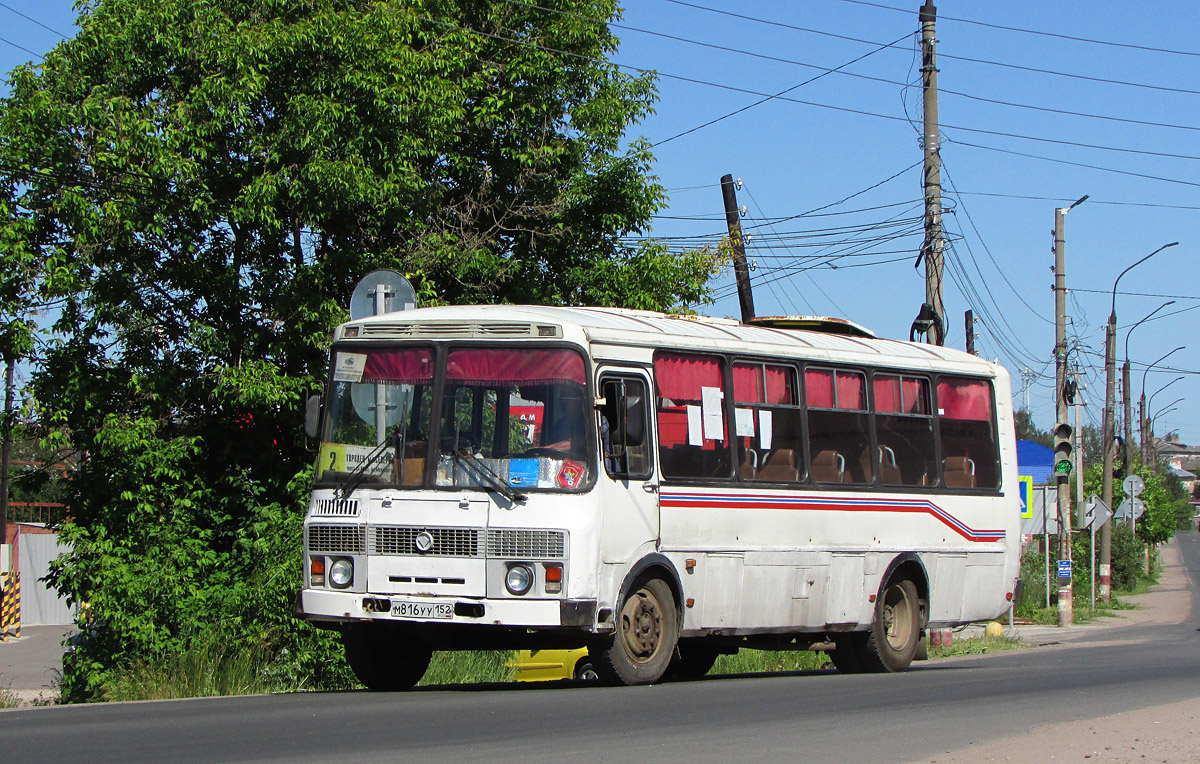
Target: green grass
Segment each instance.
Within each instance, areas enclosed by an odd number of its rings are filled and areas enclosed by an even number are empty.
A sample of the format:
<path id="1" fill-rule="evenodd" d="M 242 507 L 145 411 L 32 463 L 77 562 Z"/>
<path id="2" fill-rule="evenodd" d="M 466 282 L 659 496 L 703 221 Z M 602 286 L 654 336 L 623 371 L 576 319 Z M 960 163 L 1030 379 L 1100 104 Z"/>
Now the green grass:
<path id="1" fill-rule="evenodd" d="M 767 651 L 748 649 L 742 649 L 733 655 L 721 655 L 708 674 L 740 674 L 805 671 L 820 669 L 828 665 L 828 658 L 824 653 L 809 651 Z"/>
<path id="2" fill-rule="evenodd" d="M 955 639 L 949 648 L 943 647 L 929 647 L 929 659 L 934 659 L 969 655 L 986 654 L 986 653 L 1020 649 L 1025 646 L 1017 638 L 1002 636 L 991 637 L 985 636 L 959 639 Z"/>
<path id="3" fill-rule="evenodd" d="M 461 652 L 435 652 L 428 670 L 417 686 L 432 685 L 487 683 L 498 683 L 514 681 L 514 651 L 463 651 Z"/>
<path id="4" fill-rule="evenodd" d="M 114 674 L 101 690 L 100 699 L 110 701 L 124 701 L 259 694 L 305 688 L 288 686 L 281 678 L 271 675 L 267 651 L 243 645 L 214 644 L 196 646 L 185 652 L 167 656 L 157 661 L 139 662 Z"/>
<path id="5" fill-rule="evenodd" d="M 20 703 L 20 699 L 14 694 L 7 690 L 0 690 L 0 709 L 10 709 L 19 707 Z"/>

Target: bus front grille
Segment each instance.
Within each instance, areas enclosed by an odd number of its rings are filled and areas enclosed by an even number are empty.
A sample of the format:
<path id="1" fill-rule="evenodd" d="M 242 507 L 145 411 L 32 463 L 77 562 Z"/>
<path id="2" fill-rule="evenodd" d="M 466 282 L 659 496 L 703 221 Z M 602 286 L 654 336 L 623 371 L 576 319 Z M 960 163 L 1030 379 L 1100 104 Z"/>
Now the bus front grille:
<path id="1" fill-rule="evenodd" d="M 476 529 L 454 528 L 432 528 L 401 526 L 376 526 L 371 528 L 372 536 L 370 545 L 371 553 L 378 555 L 423 555 L 445 557 L 458 557 L 473 558 L 482 557 L 483 553 L 480 542 L 482 532 Z M 428 548 L 424 549 L 418 546 L 418 537 L 428 533 Z"/>
<path id="2" fill-rule="evenodd" d="M 496 529 L 488 531 L 487 556 L 493 558 L 552 559 L 564 558 L 565 553 L 565 533 L 558 531 L 530 530 Z"/>
<path id="3" fill-rule="evenodd" d="M 307 527 L 307 540 L 306 547 L 311 552 L 327 553 L 360 554 L 365 552 L 365 535 L 363 527 L 355 525 L 328 525 L 314 524 Z"/>

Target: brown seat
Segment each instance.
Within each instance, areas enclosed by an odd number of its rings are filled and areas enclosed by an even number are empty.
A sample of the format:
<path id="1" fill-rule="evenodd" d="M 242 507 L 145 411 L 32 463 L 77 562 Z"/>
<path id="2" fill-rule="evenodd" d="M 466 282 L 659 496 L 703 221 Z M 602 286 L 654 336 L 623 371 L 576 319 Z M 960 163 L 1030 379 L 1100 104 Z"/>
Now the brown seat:
<path id="1" fill-rule="evenodd" d="M 967 488 L 974 488 L 976 483 L 974 462 L 969 457 L 961 456 L 948 457 L 943 460 L 943 477 L 944 485 L 948 487 Z"/>
<path id="2" fill-rule="evenodd" d="M 777 449 L 767 457 L 764 464 L 757 472 L 757 479 L 765 481 L 786 482 L 794 482 L 799 480 L 800 472 L 796 464 L 796 458 L 794 449 Z"/>
<path id="3" fill-rule="evenodd" d="M 743 459 L 739 469 L 740 477 L 744 480 L 751 480 L 755 479 L 758 471 L 759 455 L 753 448 L 745 448 L 743 454 Z"/>
<path id="4" fill-rule="evenodd" d="M 884 445 L 878 447 L 880 458 L 880 474 L 882 483 L 886 485 L 900 485 L 904 483 L 901 471 L 897 465 L 895 453 L 891 447 Z"/>
<path id="5" fill-rule="evenodd" d="M 811 473 L 814 480 L 819 482 L 834 483 L 847 482 L 848 476 L 845 470 L 845 461 L 843 456 L 835 450 L 822 450 L 813 456 Z"/>

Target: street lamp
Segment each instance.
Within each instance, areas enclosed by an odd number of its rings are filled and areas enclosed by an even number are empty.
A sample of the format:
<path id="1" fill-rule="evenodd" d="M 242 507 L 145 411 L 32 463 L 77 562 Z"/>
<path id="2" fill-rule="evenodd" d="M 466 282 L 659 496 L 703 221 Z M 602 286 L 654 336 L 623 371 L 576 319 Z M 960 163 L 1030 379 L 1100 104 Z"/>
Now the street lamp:
<path id="1" fill-rule="evenodd" d="M 1147 366 L 1143 374 L 1141 407 L 1140 416 L 1144 417 L 1147 410 L 1146 406 L 1148 405 L 1145 398 L 1145 390 L 1146 378 L 1149 371 L 1174 353 L 1186 348 L 1186 346 L 1180 346 L 1168 352 Z M 1141 435 L 1143 446 L 1143 461 L 1148 464 L 1151 460 L 1151 450 L 1148 444 L 1149 439 L 1152 435 L 1152 431 L 1149 435 L 1144 431 L 1144 422 L 1140 422 Z"/>
<path id="2" fill-rule="evenodd" d="M 1122 372 L 1124 408 L 1125 436 L 1125 460 L 1128 470 L 1133 469 L 1133 453 L 1134 443 L 1133 438 L 1130 378 L 1129 341 L 1132 331 L 1167 306 L 1174 304 L 1174 299 L 1164 303 L 1133 325 L 1127 332 L 1125 340 L 1125 360 Z M 1139 421 L 1139 436 L 1143 427 Z"/>
<path id="3" fill-rule="evenodd" d="M 1178 245 L 1177 241 L 1162 246 L 1125 268 L 1115 280 L 1112 292 L 1111 308 L 1106 335 L 1105 350 L 1106 372 L 1106 400 L 1103 418 L 1102 433 L 1103 469 L 1102 478 L 1103 494 L 1102 499 L 1107 506 L 1112 506 L 1113 481 L 1112 477 L 1113 459 L 1112 446 L 1114 439 L 1114 407 L 1116 378 L 1115 359 L 1115 348 L 1117 323 L 1115 308 L 1116 294 L 1120 280 L 1128 272 L 1164 249 Z M 1108 603 L 1111 599 L 1111 522 L 1106 522 L 1100 529 L 1099 565 L 1100 571 L 1100 595 L 1103 602 Z"/>

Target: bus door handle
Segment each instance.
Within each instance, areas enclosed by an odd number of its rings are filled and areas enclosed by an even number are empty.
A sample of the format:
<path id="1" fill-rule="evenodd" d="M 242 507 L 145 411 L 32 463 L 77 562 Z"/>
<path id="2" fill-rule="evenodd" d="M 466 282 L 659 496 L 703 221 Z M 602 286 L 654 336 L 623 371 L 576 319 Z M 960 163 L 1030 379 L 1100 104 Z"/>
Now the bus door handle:
<path id="1" fill-rule="evenodd" d="M 657 484 L 649 482 L 643 484 L 643 490 L 649 493 L 656 493 L 658 489 Z"/>

